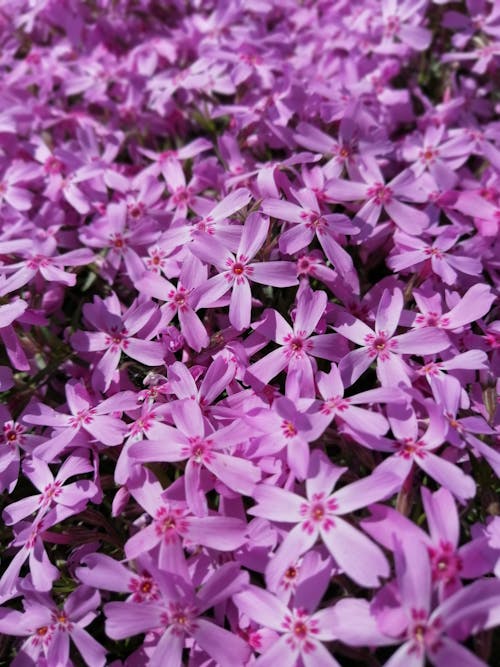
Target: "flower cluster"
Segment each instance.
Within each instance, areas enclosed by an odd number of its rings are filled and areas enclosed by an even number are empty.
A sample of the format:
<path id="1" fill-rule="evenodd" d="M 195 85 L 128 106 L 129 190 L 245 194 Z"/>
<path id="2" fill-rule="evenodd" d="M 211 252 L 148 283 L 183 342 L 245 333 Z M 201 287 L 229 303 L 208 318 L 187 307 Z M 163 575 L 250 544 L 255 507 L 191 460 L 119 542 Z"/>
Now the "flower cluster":
<path id="1" fill-rule="evenodd" d="M 484 667 L 500 650 L 491 628 L 500 625 L 500 462 L 498 389 L 500 333 L 498 314 L 500 199 L 500 10 L 494 0 L 36 0 L 11 0 L 0 7 L 0 459 L 1 525 L 0 530 L 0 662 L 15 666 L 288 667 L 424 667 Z"/>

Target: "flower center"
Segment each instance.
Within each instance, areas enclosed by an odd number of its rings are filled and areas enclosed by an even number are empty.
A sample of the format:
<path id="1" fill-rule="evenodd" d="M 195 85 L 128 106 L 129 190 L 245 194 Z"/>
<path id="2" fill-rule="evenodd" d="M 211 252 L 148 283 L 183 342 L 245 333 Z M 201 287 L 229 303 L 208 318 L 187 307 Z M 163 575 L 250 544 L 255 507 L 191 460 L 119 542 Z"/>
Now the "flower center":
<path id="1" fill-rule="evenodd" d="M 284 420 L 281 425 L 281 429 L 285 438 L 291 438 L 297 435 L 298 432 L 295 426 L 292 422 L 288 421 Z"/>
<path id="2" fill-rule="evenodd" d="M 376 183 L 367 190 L 368 197 L 374 199 L 376 204 L 388 204 L 392 199 L 392 189 L 388 187 L 381 183 Z"/>
<path id="3" fill-rule="evenodd" d="M 245 269 L 245 268 L 241 263 L 237 262 L 233 265 L 232 270 L 235 275 L 241 275 L 244 273 Z"/>
<path id="4" fill-rule="evenodd" d="M 433 257 L 437 259 L 441 259 L 443 258 L 443 254 L 441 250 L 439 248 L 431 247 L 432 248 L 427 248 L 424 250 L 424 254 L 431 258 Z"/>
<path id="5" fill-rule="evenodd" d="M 300 621 L 299 621 L 294 624 L 293 631 L 294 634 L 297 638 L 302 639 L 306 637 L 308 632 L 307 626 L 304 622 Z"/>

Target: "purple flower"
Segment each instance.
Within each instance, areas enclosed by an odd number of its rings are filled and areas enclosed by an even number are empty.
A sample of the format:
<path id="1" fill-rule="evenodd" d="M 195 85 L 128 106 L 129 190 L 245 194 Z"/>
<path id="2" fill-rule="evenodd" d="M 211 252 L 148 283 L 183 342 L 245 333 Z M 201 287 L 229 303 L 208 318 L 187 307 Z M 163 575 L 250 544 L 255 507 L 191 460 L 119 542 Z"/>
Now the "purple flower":
<path id="1" fill-rule="evenodd" d="M 250 382 L 255 378 L 265 385 L 280 372 L 287 367 L 287 389 L 295 381 L 299 380 L 302 396 L 314 396 L 314 368 L 310 356 L 333 360 L 337 360 L 341 357 L 338 345 L 339 337 L 334 334 L 311 335 L 315 329 L 325 310 L 327 298 L 326 292 L 314 292 L 307 287 L 301 291 L 298 297 L 293 329 L 277 311 L 267 309 L 261 322 L 254 326 L 255 331 L 269 339 L 276 341 L 281 346 L 248 367 L 247 375 Z"/>
<path id="2" fill-rule="evenodd" d="M 126 425 L 117 417 L 109 413 L 118 412 L 136 407 L 137 403 L 135 395 L 131 392 L 120 392 L 96 405 L 82 384 L 70 381 L 66 386 L 66 401 L 71 413 L 70 415 L 59 412 L 43 404 L 38 404 L 32 407 L 30 413 L 25 415 L 24 420 L 29 423 L 46 426 L 54 426 L 57 433 L 36 448 L 36 456 L 44 460 L 52 461 L 72 442 L 81 431 L 86 432 L 98 441 L 110 446 L 121 444 L 127 429 Z"/>
<path id="3" fill-rule="evenodd" d="M 343 515 L 365 506 L 376 500 L 392 495 L 394 488 L 394 477 L 390 474 L 373 475 L 346 486 L 332 494 L 332 489 L 340 476 L 346 471 L 333 465 L 316 449 L 311 458 L 310 469 L 306 484 L 306 498 L 286 490 L 260 483 L 253 495 L 258 504 L 249 511 L 253 515 L 260 516 L 273 521 L 295 524 L 292 530 L 288 533 L 268 566 L 268 577 L 282 576 L 288 565 L 313 546 L 320 537 L 340 567 L 359 584 L 365 586 L 379 586 L 379 577 L 387 577 L 389 573 L 388 564 L 381 550 L 365 536 L 343 519 Z"/>
<path id="4" fill-rule="evenodd" d="M 239 443 L 248 438 L 251 432 L 243 422 L 236 420 L 230 425 L 214 431 L 208 428 L 198 403 L 190 399 L 183 399 L 172 404 L 172 415 L 176 428 L 161 424 L 157 424 L 155 436 L 161 436 L 161 440 L 143 440 L 132 445 L 129 451 L 129 456 L 141 462 L 158 461 L 186 461 L 185 480 L 186 499 L 191 511 L 200 516 L 206 515 L 207 507 L 204 493 L 201 487 L 201 477 L 203 469 L 210 471 L 216 478 L 233 490 L 246 495 L 250 495 L 261 476 L 259 469 L 252 463 L 242 458 L 225 453 Z"/>
<path id="5" fill-rule="evenodd" d="M 97 616 L 96 609 L 100 603 L 100 596 L 98 592 L 86 586 L 80 586 L 67 597 L 62 607 L 58 608 L 50 597 L 36 592 L 26 596 L 24 600 L 24 613 L 10 609 L 0 616 L 0 632 L 11 636 L 28 637 L 21 646 L 17 656 L 11 664 L 20 667 L 24 664 L 39 664 L 40 656 L 44 655 L 47 665 L 67 665 L 69 660 L 70 638 L 88 665 L 104 666 L 106 662 L 105 658 L 107 651 L 85 629 Z"/>
<path id="6" fill-rule="evenodd" d="M 297 284 L 296 265 L 291 262 L 276 261 L 272 262 L 251 262 L 268 237 L 269 220 L 258 213 L 254 213 L 249 215 L 243 227 L 241 238 L 235 256 L 209 237 L 202 240 L 195 240 L 191 247 L 191 251 L 206 262 L 217 267 L 220 273 L 207 281 L 196 289 L 194 297 L 198 307 L 211 306 L 231 288 L 229 315 L 230 323 L 239 331 L 249 327 L 251 316 L 251 292 L 250 281 L 277 287 L 289 287 Z"/>
<path id="7" fill-rule="evenodd" d="M 117 296 L 113 294 L 105 300 L 96 297 L 93 303 L 84 305 L 84 314 L 89 323 L 95 327 L 98 331 L 92 332 L 77 331 L 71 338 L 72 344 L 77 351 L 88 352 L 105 351 L 96 364 L 92 374 L 92 381 L 95 391 L 107 391 L 112 381 L 113 375 L 119 364 L 122 352 L 148 366 L 158 366 L 163 364 L 164 351 L 161 343 L 148 340 L 154 333 L 154 328 L 158 323 L 156 319 L 158 311 L 157 307 L 151 302 L 136 303 L 122 314 L 120 305 Z M 148 326 L 150 330 L 144 337 L 140 337 L 140 333 L 147 331 Z"/>
<path id="8" fill-rule="evenodd" d="M 373 361 L 377 360 L 377 374 L 383 387 L 401 384 L 410 385 L 409 370 L 399 355 L 404 354 L 413 354 L 428 355 L 448 349 L 450 342 L 444 332 L 434 329 L 421 329 L 394 336 L 403 308 L 403 293 L 397 288 L 392 291 L 385 290 L 380 300 L 377 311 L 374 330 L 370 329 L 364 322 L 349 315 L 340 316 L 335 330 L 345 337 L 362 346 L 343 357 L 339 365 L 340 374 L 344 383 L 348 386 L 352 384 L 366 371 Z"/>
<path id="9" fill-rule="evenodd" d="M 204 612 L 235 594 L 245 586 L 247 578 L 235 563 L 225 563 L 207 580 L 197 593 L 192 586 L 182 585 L 158 571 L 157 577 L 162 598 L 157 602 L 111 602 L 105 605 L 106 623 L 106 632 L 112 639 L 121 639 L 150 630 L 155 631 L 156 639 L 154 648 L 148 664 L 152 667 L 160 667 L 168 663 L 174 667 L 181 667 L 183 650 L 186 640 L 192 638 L 196 646 L 200 648 L 222 667 L 231 667 L 235 664 L 245 664 L 250 656 L 250 649 L 243 640 L 203 616 Z"/>
<path id="10" fill-rule="evenodd" d="M 306 667 L 312 667 L 320 664 L 326 667 L 338 667 L 339 664 L 321 642 L 336 640 L 335 629 L 336 613 L 334 608 L 329 607 L 312 614 L 301 608 L 289 609 L 285 604 L 270 593 L 255 586 L 248 586 L 246 590 L 236 594 L 234 600 L 240 612 L 265 627 L 280 633 L 279 639 L 265 650 L 254 664 L 260 667 L 271 667 L 275 665 L 295 665 L 300 659 Z"/>

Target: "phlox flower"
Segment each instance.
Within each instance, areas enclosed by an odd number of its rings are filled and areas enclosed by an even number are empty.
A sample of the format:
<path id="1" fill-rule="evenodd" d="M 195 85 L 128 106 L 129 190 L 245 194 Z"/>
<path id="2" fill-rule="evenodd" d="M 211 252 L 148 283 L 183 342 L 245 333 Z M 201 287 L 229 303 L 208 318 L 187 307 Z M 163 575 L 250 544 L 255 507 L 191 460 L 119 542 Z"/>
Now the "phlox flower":
<path id="1" fill-rule="evenodd" d="M 437 588 L 440 601 L 448 597 L 461 587 L 461 580 L 479 578 L 491 571 L 495 562 L 494 555 L 487 550 L 487 536 L 481 535 L 459 547 L 460 525 L 456 504 L 451 493 L 444 487 L 433 493 L 422 486 L 421 495 L 430 535 L 425 532 L 413 522 L 392 508 L 376 504 L 370 507 L 371 517 L 360 522 L 365 531 L 387 549 L 394 550 L 396 546 L 395 538 L 409 542 L 419 541 L 426 546 L 430 561 L 433 586 Z"/>
<path id="2" fill-rule="evenodd" d="M 95 296 L 93 303 L 84 305 L 83 312 L 86 319 L 97 331 L 77 331 L 71 338 L 71 343 L 76 350 L 83 352 L 105 351 L 96 364 L 92 373 L 92 386 L 97 391 L 107 391 L 112 381 L 114 373 L 118 366 L 123 352 L 128 356 L 148 366 L 163 366 L 164 349 L 162 343 L 149 340 L 154 334 L 159 321 L 158 307 L 150 301 L 136 302 L 122 314 L 121 305 L 116 295 L 112 294 L 104 300 Z"/>
<path id="3" fill-rule="evenodd" d="M 154 297 L 165 302 L 161 309 L 162 314 L 161 325 L 166 327 L 177 314 L 179 320 L 181 332 L 188 345 L 198 352 L 209 344 L 209 338 L 205 326 L 195 311 L 201 306 L 197 302 L 197 289 L 208 284 L 207 277 L 207 269 L 197 257 L 188 254 L 183 264 L 177 285 L 175 285 L 158 274 L 153 272 L 145 272 L 137 282 L 137 287 L 143 294 Z"/>
<path id="4" fill-rule="evenodd" d="M 300 291 L 297 301 L 297 307 L 292 328 L 277 310 L 266 310 L 261 321 L 254 326 L 254 330 L 263 336 L 278 343 L 279 347 L 252 364 L 248 367 L 247 376 L 250 385 L 254 378 L 262 383 L 266 384 L 285 368 L 287 369 L 286 387 L 288 392 L 294 382 L 300 382 L 301 395 L 310 397 L 314 396 L 314 369 L 311 356 L 336 361 L 342 357 L 342 348 L 339 344 L 340 337 L 333 334 L 312 335 L 325 311 L 327 296 L 325 292 L 312 290 L 307 287 Z"/>
<path id="5" fill-rule="evenodd" d="M 111 414 L 136 407 L 137 403 L 135 396 L 132 392 L 120 392 L 96 405 L 83 385 L 75 381 L 71 381 L 66 384 L 66 400 L 70 411 L 69 415 L 57 411 L 50 407 L 40 403 L 33 405 L 23 419 L 28 423 L 55 427 L 56 431 L 54 435 L 43 442 L 36 449 L 36 456 L 47 461 L 51 461 L 59 455 L 77 436 L 82 430 L 98 441 L 110 446 L 121 444 L 125 435 L 127 428 L 120 418 Z"/>
<path id="6" fill-rule="evenodd" d="M 160 571 L 155 575 L 161 594 L 160 600 L 153 602 L 111 602 L 105 605 L 107 635 L 114 639 L 121 639 L 148 631 L 154 631 L 157 639 L 148 663 L 149 667 L 163 667 L 168 664 L 172 667 L 182 667 L 182 654 L 186 640 L 192 639 L 196 645 L 212 658 L 221 667 L 234 667 L 235 664 L 244 665 L 250 656 L 250 649 L 242 639 L 203 616 L 204 612 L 231 597 L 245 586 L 249 576 L 239 570 L 237 563 L 226 563 L 217 569 L 196 592 L 193 586 L 176 580 Z"/>
<path id="7" fill-rule="evenodd" d="M 254 282 L 277 287 L 288 287 L 298 284 L 295 263 L 282 261 L 260 262 L 252 261 L 267 239 L 269 228 L 269 219 L 257 213 L 251 213 L 246 219 L 236 254 L 231 253 L 209 237 L 194 241 L 191 247 L 191 251 L 206 262 L 217 267 L 220 273 L 207 281 L 196 289 L 194 297 L 198 307 L 211 306 L 231 288 L 231 295 L 228 319 L 238 332 L 249 327 L 251 316 L 251 304 L 252 300 L 250 282 Z"/>
<path id="8" fill-rule="evenodd" d="M 11 665 L 18 667 L 29 664 L 41 664 L 41 656 L 45 657 L 47 665 L 55 667 L 66 667 L 69 663 L 70 639 L 89 666 L 102 667 L 106 664 L 106 649 L 93 638 L 85 628 L 97 617 L 96 610 L 100 603 L 99 592 L 87 586 L 80 586 L 67 597 L 62 607 L 57 607 L 51 597 L 34 591 L 23 599 L 24 611 L 4 610 L 0 617 L 0 632 L 9 636 L 26 637 Z"/>
<path id="9" fill-rule="evenodd" d="M 361 585 L 370 587 L 379 585 L 379 578 L 389 576 L 389 566 L 382 551 L 364 535 L 341 517 L 346 514 L 370 504 L 376 500 L 393 495 L 395 477 L 388 473 L 372 475 L 332 492 L 334 485 L 346 469 L 333 466 L 319 450 L 315 450 L 311 457 L 309 474 L 306 480 L 306 498 L 290 491 L 267 484 L 260 484 L 252 494 L 258 504 L 249 510 L 250 514 L 278 522 L 296 524 L 286 536 L 268 566 L 268 576 L 282 576 L 290 560 L 294 560 L 313 546 L 320 537 L 337 563 L 348 576 Z"/>
<path id="10" fill-rule="evenodd" d="M 2 514 L 4 521 L 7 525 L 15 524 L 30 514 L 37 512 L 35 521 L 45 515 L 54 504 L 59 504 L 74 509 L 76 513 L 82 510 L 86 505 L 97 494 L 97 487 L 91 480 L 83 479 L 64 485 L 68 478 L 85 473 L 93 471 L 93 467 L 84 458 L 73 455 L 62 464 L 55 478 L 48 465 L 43 461 L 34 457 L 30 460 L 26 458 L 23 464 L 23 472 L 37 489 L 39 493 L 31 496 L 27 496 L 6 506 Z"/>
<path id="11" fill-rule="evenodd" d="M 211 472 L 216 478 L 233 490 L 249 496 L 262 476 L 259 468 L 249 461 L 225 452 L 248 438 L 251 434 L 250 428 L 240 420 L 235 420 L 229 425 L 216 430 L 209 429 L 198 404 L 190 399 L 183 399 L 172 404 L 172 417 L 176 428 L 163 424 L 157 424 L 156 433 L 162 439 L 154 440 L 145 440 L 133 444 L 129 451 L 130 457 L 140 462 L 163 461 L 186 461 L 185 478 L 185 489 L 188 506 L 198 516 L 206 516 L 207 510 L 205 495 L 201 486 L 201 475 L 204 468 Z"/>
<path id="12" fill-rule="evenodd" d="M 417 330 L 394 336 L 403 308 L 403 294 L 399 288 L 395 288 L 391 293 L 388 289 L 384 290 L 377 309 L 374 331 L 363 322 L 347 314 L 340 316 L 335 330 L 362 347 L 349 353 L 340 360 L 339 368 L 342 380 L 346 386 L 353 384 L 368 368 L 375 359 L 377 363 L 377 374 L 383 387 L 401 383 L 405 385 L 410 385 L 409 372 L 400 354 L 411 354 L 428 355 L 442 351 L 450 347 L 450 341 L 443 331 L 428 328 Z"/>
<path id="13" fill-rule="evenodd" d="M 358 229 L 345 215 L 323 213 L 315 193 L 307 189 L 302 189 L 292 192 L 298 204 L 278 199 L 265 199 L 262 204 L 262 209 L 265 214 L 277 219 L 292 223 L 293 227 L 282 233 L 279 240 L 280 250 L 288 254 L 294 254 L 309 245 L 316 235 L 326 256 L 345 281 L 354 291 L 359 292 L 359 283 L 352 259 L 335 238 L 338 234 L 356 234 Z"/>
<path id="14" fill-rule="evenodd" d="M 340 665 L 322 643 L 336 639 L 335 631 L 336 611 L 331 606 L 311 614 L 302 608 L 289 609 L 283 602 L 269 592 L 254 586 L 248 586 L 245 590 L 235 595 L 234 600 L 240 612 L 261 625 L 280 634 L 278 640 L 270 645 L 254 663 L 256 667 L 272 667 L 277 664 L 289 667 L 295 667 L 299 660 L 307 667 L 336 667 Z"/>

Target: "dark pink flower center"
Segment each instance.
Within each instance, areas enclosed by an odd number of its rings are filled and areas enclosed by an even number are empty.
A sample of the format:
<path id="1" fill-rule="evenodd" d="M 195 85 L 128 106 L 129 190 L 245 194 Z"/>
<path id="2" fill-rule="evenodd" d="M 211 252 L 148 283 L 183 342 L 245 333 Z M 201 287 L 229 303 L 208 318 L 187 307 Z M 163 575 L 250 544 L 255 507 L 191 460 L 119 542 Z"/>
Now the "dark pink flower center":
<path id="1" fill-rule="evenodd" d="M 388 187 L 381 183 L 376 183 L 368 189 L 367 193 L 369 198 L 373 199 L 376 204 L 388 204 L 392 199 L 393 194 L 392 189 Z"/>
<path id="2" fill-rule="evenodd" d="M 390 356 L 390 351 L 397 347 L 397 342 L 389 338 L 384 331 L 379 331 L 376 335 L 370 334 L 365 337 L 365 343 L 369 349 L 370 356 L 375 357 L 377 356 L 383 361 L 387 360 Z"/>
<path id="3" fill-rule="evenodd" d="M 325 401 L 321 407 L 320 411 L 322 414 L 329 415 L 333 413 L 345 411 L 349 406 L 349 399 L 344 398 L 341 396 L 335 396 L 325 400 Z"/>

